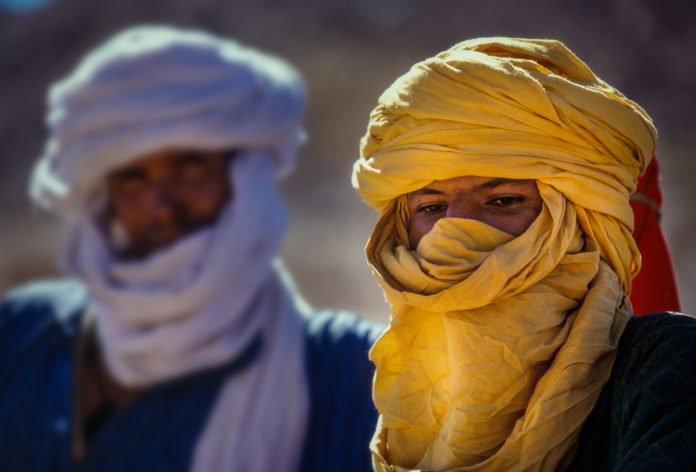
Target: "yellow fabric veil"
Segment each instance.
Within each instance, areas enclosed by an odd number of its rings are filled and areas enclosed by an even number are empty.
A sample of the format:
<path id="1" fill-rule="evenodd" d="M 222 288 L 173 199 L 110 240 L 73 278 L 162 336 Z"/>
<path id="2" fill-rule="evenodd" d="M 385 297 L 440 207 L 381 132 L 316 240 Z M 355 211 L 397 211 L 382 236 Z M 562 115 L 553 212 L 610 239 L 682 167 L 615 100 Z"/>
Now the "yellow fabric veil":
<path id="1" fill-rule="evenodd" d="M 367 247 L 368 258 L 392 308 L 391 324 L 369 354 L 377 366 L 373 395 L 381 417 L 372 445 L 374 466 L 379 470 L 554 470 L 570 462 L 580 429 L 609 376 L 618 341 L 631 311 L 626 297 L 641 261 L 631 235 L 632 215 L 628 198 L 655 147 L 656 132 L 646 111 L 601 80 L 559 41 L 489 38 L 464 42 L 416 65 L 381 95 L 362 142 L 361 157 L 354 166 L 353 185 L 365 201 L 382 214 Z M 413 250 L 407 242 L 403 196 L 432 182 L 466 175 L 535 180 L 544 203 L 541 213 L 524 234 L 514 237 L 477 221 L 453 218 L 441 219 Z"/>

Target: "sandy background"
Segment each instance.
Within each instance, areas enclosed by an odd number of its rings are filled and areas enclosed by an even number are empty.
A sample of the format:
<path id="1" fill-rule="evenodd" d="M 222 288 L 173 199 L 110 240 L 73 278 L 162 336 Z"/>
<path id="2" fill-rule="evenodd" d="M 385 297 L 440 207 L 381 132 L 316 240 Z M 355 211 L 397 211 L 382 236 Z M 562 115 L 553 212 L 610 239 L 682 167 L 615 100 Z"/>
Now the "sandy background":
<path id="1" fill-rule="evenodd" d="M 693 243 L 696 226 L 696 113 L 696 3 L 688 0 L 559 0 L 555 1 L 377 0 L 242 0 L 232 1 L 210 0 L 54 0 L 30 11 L 17 13 L 11 4 L 27 0 L 0 0 L 0 241 L 0 291 L 27 280 L 57 275 L 55 257 L 65 237 L 65 229 L 55 219 L 32 208 L 25 196 L 30 166 L 41 151 L 45 137 L 43 121 L 45 91 L 50 82 L 66 74 L 86 50 L 124 27 L 142 23 L 163 23 L 206 29 L 286 57 L 305 75 L 310 94 L 307 128 L 310 140 L 302 152 L 296 173 L 282 185 L 292 215 L 292 226 L 284 247 L 284 258 L 306 298 L 314 305 L 352 309 L 371 319 L 385 320 L 388 311 L 365 263 L 362 249 L 377 215 L 362 205 L 350 186 L 350 172 L 369 113 L 382 90 L 414 63 L 466 38 L 497 35 L 558 38 L 564 41 L 603 78 L 643 105 L 653 117 L 660 132 L 659 150 L 666 202 L 663 223 L 672 249 L 679 280 L 684 311 L 696 313 L 696 250 Z"/>

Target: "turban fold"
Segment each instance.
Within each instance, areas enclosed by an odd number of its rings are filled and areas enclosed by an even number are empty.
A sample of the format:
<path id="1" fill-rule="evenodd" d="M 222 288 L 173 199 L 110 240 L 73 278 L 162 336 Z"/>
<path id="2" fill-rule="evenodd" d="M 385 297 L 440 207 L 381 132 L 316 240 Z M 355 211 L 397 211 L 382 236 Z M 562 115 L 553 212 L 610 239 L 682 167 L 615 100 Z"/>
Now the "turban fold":
<path id="1" fill-rule="evenodd" d="M 30 191 L 32 198 L 41 205 L 68 214 L 84 208 L 85 201 L 107 173 L 145 154 L 165 149 L 180 148 L 201 150 L 260 149 L 270 151 L 277 176 L 283 176 L 292 169 L 297 149 L 304 137 L 301 125 L 305 100 L 305 89 L 301 78 L 290 65 L 278 58 L 202 32 L 181 30 L 162 26 L 144 26 L 126 30 L 87 55 L 71 74 L 50 89 L 47 122 L 50 134 L 46 148 L 33 173 Z"/>
<path id="2" fill-rule="evenodd" d="M 556 188 L 577 207 L 579 220 L 586 233 L 599 244 L 601 254 L 618 274 L 626 291 L 640 264 L 639 254 L 631 236 L 633 220 L 629 197 L 655 149 L 656 132 L 649 116 L 640 106 L 600 79 L 579 59 L 559 41 L 500 38 L 485 38 L 463 42 L 414 66 L 383 93 L 371 115 L 367 133 L 361 141 L 361 157 L 354 166 L 353 185 L 366 202 L 382 213 L 396 197 L 426 186 L 431 182 L 466 175 L 520 179 L 535 179 Z"/>

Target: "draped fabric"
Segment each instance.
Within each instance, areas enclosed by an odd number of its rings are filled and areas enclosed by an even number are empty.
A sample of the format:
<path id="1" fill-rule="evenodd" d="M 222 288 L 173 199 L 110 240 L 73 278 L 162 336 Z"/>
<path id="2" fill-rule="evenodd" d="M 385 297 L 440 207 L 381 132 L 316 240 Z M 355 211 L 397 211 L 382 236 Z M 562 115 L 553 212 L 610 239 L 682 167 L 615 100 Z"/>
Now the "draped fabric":
<path id="1" fill-rule="evenodd" d="M 125 386 L 147 387 L 227 363 L 243 355 L 251 343 L 261 339 L 262 351 L 250 367 L 227 378 L 196 447 L 193 470 L 294 470 L 299 466 L 307 422 L 309 403 L 303 362 L 302 315 L 288 288 L 280 282 L 273 264 L 287 227 L 287 215 L 275 180 L 291 171 L 304 134 L 301 124 L 306 93 L 299 74 L 283 60 L 202 32 L 159 26 L 146 26 L 127 29 L 88 54 L 70 75 L 52 87 L 49 97 L 49 142 L 31 177 L 31 196 L 36 202 L 65 217 L 76 218 L 74 230 L 63 255 L 64 268 L 88 287 L 93 299 L 98 337 L 109 373 Z M 126 262 L 114 254 L 117 242 L 105 227 L 102 191 L 107 174 L 149 153 L 175 149 L 202 151 L 237 151 L 229 167 L 232 196 L 215 223 L 139 260 Z"/>
<path id="2" fill-rule="evenodd" d="M 377 470 L 389 470 L 386 464 L 422 470 L 545 470 L 572 459 L 569 453 L 610 372 L 616 346 L 631 312 L 615 273 L 600 258 L 595 243 L 585 238 L 577 223 L 574 207 L 555 189 L 539 183 L 545 209 L 524 234 L 517 238 L 477 221 L 454 218 L 441 219 L 420 241 L 416 250 L 395 243 L 379 224 L 367 251 L 392 308 L 392 323 L 369 354 L 377 367 L 373 398 L 382 417 L 373 446 Z M 383 224 L 396 218 L 386 213 Z"/>
<path id="3" fill-rule="evenodd" d="M 217 224 L 192 235 L 142 261 L 120 261 L 112 255 L 94 214 L 87 213 L 71 237 L 63 257 L 66 272 L 84 282 L 92 294 L 99 340 L 109 372 L 122 384 L 133 387 L 147 387 L 229 362 L 242 354 L 255 338 L 262 336 L 262 353 L 252 366 L 226 380 L 197 447 L 193 470 L 294 470 L 300 459 L 309 406 L 304 374 L 301 313 L 271 264 L 279 249 L 287 222 L 284 205 L 275 183 L 270 158 L 259 152 L 248 152 L 235 157 L 229 175 L 236 195 L 224 210 Z M 276 454 L 266 454 L 270 447 Z"/>
<path id="4" fill-rule="evenodd" d="M 569 463 L 581 428 L 609 377 L 620 336 L 632 312 L 627 294 L 641 261 L 631 234 L 633 220 L 628 198 L 653 152 L 656 132 L 644 110 L 602 81 L 563 45 L 556 41 L 489 38 L 465 42 L 416 65 L 381 96 L 361 145 L 361 157 L 354 166 L 353 184 L 363 199 L 382 214 L 367 246 L 367 256 L 392 308 L 391 324 L 369 354 L 377 366 L 373 395 L 381 418 L 371 446 L 376 470 L 553 470 Z M 441 218 L 413 249 L 404 228 L 403 196 L 436 180 L 473 176 L 536 180 L 543 203 L 539 216 L 518 238 L 474 220 Z"/>
<path id="5" fill-rule="evenodd" d="M 548 40 L 524 40 L 504 38 L 484 38 L 461 43 L 442 53 L 415 65 L 384 92 L 370 117 L 370 123 L 361 145 L 361 157 L 354 165 L 353 185 L 364 200 L 380 212 L 396 197 L 418 189 L 434 181 L 465 175 L 519 179 L 536 179 L 557 189 L 576 206 L 580 224 L 589 237 L 597 242 L 602 256 L 619 276 L 624 290 L 629 292 L 631 279 L 639 270 L 640 256 L 631 236 L 633 216 L 628 200 L 655 147 L 656 132 L 649 117 L 641 107 L 601 80 L 560 42 Z"/>
<path id="6" fill-rule="evenodd" d="M 125 30 L 88 54 L 70 75 L 52 86 L 49 92 L 47 121 L 49 138 L 43 154 L 34 169 L 30 184 L 30 196 L 40 205 L 67 216 L 79 215 L 108 172 L 148 153 L 173 148 L 220 151 L 230 149 L 266 149 L 271 153 L 278 178 L 287 175 L 293 169 L 297 150 L 304 139 L 301 122 L 305 106 L 305 90 L 301 78 L 294 68 L 279 58 L 203 32 L 159 26 L 143 26 Z"/>

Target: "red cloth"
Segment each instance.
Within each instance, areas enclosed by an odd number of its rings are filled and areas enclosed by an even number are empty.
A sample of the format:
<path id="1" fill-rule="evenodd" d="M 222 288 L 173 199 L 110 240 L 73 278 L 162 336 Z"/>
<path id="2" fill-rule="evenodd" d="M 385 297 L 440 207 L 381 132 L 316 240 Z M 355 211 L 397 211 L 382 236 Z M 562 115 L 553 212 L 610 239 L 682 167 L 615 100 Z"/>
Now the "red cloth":
<path id="1" fill-rule="evenodd" d="M 631 200 L 635 218 L 634 236 L 642 256 L 642 267 L 640 272 L 633 282 L 630 298 L 636 315 L 641 315 L 658 311 L 680 311 L 680 305 L 671 256 L 667 245 L 665 236 L 660 226 L 660 212 L 662 205 L 662 195 L 659 185 L 659 166 L 655 155 L 644 175 L 638 182 L 636 191 Z"/>

